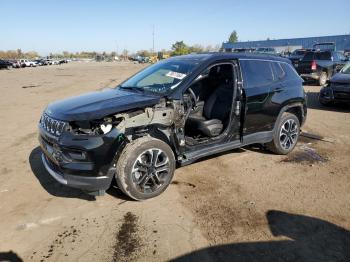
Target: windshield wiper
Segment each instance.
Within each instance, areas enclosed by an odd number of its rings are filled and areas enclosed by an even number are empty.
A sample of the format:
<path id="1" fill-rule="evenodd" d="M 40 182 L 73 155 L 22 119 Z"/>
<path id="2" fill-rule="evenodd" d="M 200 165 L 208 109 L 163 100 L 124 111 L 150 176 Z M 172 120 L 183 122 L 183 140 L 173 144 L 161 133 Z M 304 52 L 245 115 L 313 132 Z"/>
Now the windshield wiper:
<path id="1" fill-rule="evenodd" d="M 137 87 L 133 86 L 120 86 L 121 89 L 129 90 L 133 90 L 141 92 L 142 92 L 146 91 L 142 88 Z"/>

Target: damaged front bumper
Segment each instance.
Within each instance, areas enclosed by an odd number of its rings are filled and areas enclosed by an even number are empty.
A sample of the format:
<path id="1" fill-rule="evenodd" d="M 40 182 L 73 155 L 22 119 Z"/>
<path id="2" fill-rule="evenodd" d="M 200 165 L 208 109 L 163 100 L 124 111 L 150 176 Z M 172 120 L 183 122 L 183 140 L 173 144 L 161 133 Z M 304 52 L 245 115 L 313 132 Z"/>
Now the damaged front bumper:
<path id="1" fill-rule="evenodd" d="M 98 136 L 80 135 L 75 135 L 67 132 L 58 137 L 52 135 L 45 130 L 39 124 L 39 140 L 42 151 L 42 161 L 44 166 L 50 175 L 60 183 L 67 186 L 81 189 L 89 193 L 100 194 L 110 187 L 115 171 L 114 163 L 117 151 L 124 142 L 124 136 L 115 128 L 107 134 Z"/>

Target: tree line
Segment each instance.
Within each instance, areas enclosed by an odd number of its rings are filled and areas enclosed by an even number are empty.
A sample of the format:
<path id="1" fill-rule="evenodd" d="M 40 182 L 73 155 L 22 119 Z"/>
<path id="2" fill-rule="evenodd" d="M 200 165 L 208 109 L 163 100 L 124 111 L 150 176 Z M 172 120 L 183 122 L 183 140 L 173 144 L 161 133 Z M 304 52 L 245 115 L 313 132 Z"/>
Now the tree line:
<path id="1" fill-rule="evenodd" d="M 125 49 L 120 55 L 115 52 L 100 52 L 92 51 L 72 52 L 64 51 L 61 53 L 51 53 L 47 56 L 51 58 L 55 58 L 88 59 L 92 59 L 96 58 L 103 59 L 113 59 L 117 56 L 123 58 L 127 58 L 129 55 L 129 51 Z M 192 45 L 188 45 L 183 41 L 177 41 L 172 45 L 171 50 L 164 50 L 160 51 L 164 54 L 170 54 L 171 56 L 182 55 L 193 53 L 206 52 L 219 51 L 221 45 L 210 46 L 212 45 L 204 46 L 198 44 Z M 32 59 L 36 58 L 40 56 L 36 51 L 22 52 L 21 48 L 16 50 L 0 51 L 0 58 L 5 59 L 18 59 L 25 58 Z M 145 57 L 149 57 L 157 54 L 153 54 L 152 51 L 144 50 L 140 50 L 135 53 L 129 56 L 138 55 Z M 236 31 L 233 31 L 229 37 L 228 42 L 234 43 L 238 41 L 238 36 Z"/>
<path id="2" fill-rule="evenodd" d="M 27 58 L 32 59 L 38 57 L 39 55 L 36 51 L 22 52 L 21 48 L 16 50 L 1 51 L 0 49 L 0 58 L 5 59 L 16 59 Z"/>

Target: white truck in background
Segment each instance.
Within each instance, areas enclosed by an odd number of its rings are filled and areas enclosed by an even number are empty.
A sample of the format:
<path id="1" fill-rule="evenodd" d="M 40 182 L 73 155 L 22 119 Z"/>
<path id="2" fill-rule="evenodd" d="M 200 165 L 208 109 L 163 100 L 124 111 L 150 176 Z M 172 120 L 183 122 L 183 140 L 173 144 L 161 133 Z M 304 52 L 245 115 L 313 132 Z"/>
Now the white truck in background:
<path id="1" fill-rule="evenodd" d="M 19 60 L 21 67 L 36 67 L 37 65 L 38 64 L 34 61 L 29 60 L 25 59 L 20 59 L 20 62 Z"/>

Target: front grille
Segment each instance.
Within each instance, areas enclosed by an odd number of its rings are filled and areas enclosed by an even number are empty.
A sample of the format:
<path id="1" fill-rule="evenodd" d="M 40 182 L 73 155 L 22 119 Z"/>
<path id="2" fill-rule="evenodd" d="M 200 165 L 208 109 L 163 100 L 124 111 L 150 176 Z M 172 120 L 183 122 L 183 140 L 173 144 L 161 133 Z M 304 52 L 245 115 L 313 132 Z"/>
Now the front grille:
<path id="1" fill-rule="evenodd" d="M 65 131 L 68 126 L 68 123 L 58 120 L 56 120 L 50 117 L 46 114 L 44 113 L 41 118 L 40 123 L 41 127 L 45 130 L 51 134 L 56 136 L 60 136 L 61 135 L 63 131 Z"/>
<path id="2" fill-rule="evenodd" d="M 331 87 L 350 87 L 350 83 L 346 83 L 336 82 L 331 82 Z"/>
<path id="3" fill-rule="evenodd" d="M 334 91 L 333 94 L 334 94 L 334 98 L 339 99 L 350 100 L 350 92 L 344 92 Z"/>

